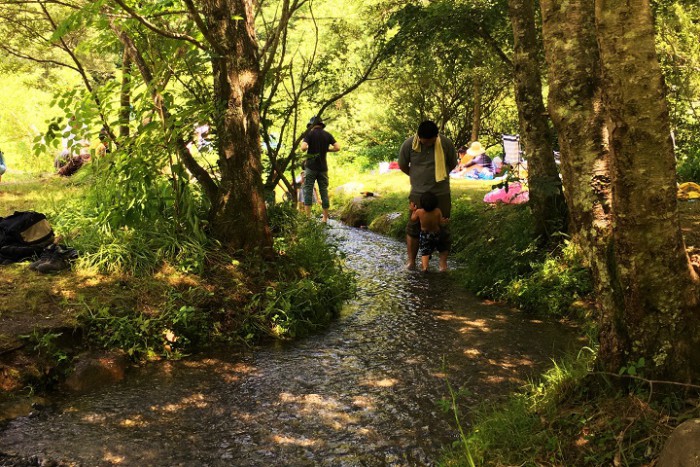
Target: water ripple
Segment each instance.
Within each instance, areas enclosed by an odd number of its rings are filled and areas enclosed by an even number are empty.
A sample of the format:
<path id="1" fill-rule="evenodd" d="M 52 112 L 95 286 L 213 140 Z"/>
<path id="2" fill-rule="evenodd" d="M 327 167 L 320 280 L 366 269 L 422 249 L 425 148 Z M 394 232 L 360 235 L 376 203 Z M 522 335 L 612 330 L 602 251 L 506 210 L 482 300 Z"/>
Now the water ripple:
<path id="1" fill-rule="evenodd" d="M 521 384 L 575 341 L 575 331 L 554 323 L 528 320 L 510 309 L 481 302 L 454 285 L 449 274 L 407 272 L 403 268 L 406 245 L 369 232 L 334 224 L 330 234 L 346 257 L 347 266 L 358 273 L 359 294 L 343 308 L 340 319 L 321 334 L 293 343 L 262 348 L 243 354 L 212 354 L 192 360 L 152 365 L 135 373 L 126 381 L 108 389 L 56 402 L 54 407 L 35 416 L 15 419 L 0 434 L 0 451 L 17 457 L 0 459 L 0 465 L 26 465 L 27 459 L 51 459 L 71 465 L 186 466 L 391 466 L 434 465 L 443 447 L 458 438 L 451 416 L 440 409 L 437 402 L 448 396 L 446 377 L 454 387 L 467 389 L 465 406 L 499 398 Z"/>

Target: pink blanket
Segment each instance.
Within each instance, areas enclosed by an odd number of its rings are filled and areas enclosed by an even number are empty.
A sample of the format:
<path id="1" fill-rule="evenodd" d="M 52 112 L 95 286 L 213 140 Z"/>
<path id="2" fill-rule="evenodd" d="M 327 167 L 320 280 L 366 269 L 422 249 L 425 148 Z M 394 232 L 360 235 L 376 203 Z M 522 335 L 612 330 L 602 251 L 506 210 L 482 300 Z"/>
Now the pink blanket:
<path id="1" fill-rule="evenodd" d="M 491 203 L 495 203 L 502 202 L 508 204 L 520 204 L 528 202 L 529 198 L 529 192 L 522 187 L 518 182 L 509 184 L 507 193 L 505 188 L 494 189 L 484 196 L 484 202 Z"/>

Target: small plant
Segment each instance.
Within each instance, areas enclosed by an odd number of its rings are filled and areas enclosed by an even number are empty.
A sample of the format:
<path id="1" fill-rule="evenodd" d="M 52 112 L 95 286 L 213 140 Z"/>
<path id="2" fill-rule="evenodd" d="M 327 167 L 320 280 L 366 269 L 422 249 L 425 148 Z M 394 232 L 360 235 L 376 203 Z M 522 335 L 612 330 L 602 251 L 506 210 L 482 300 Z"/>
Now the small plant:
<path id="1" fill-rule="evenodd" d="M 557 317 L 575 315 L 577 305 L 591 293 L 592 285 L 589 270 L 581 264 L 580 256 L 573 243 L 565 242 L 563 248 L 547 254 L 546 258 L 541 262 L 533 264 L 531 273 L 514 279 L 505 286 L 503 298 L 526 312 L 542 316 L 552 316 Z"/>
<path id="2" fill-rule="evenodd" d="M 63 335 L 59 332 L 44 332 L 34 329 L 31 334 L 19 336 L 27 340 L 38 357 L 37 362 L 39 372 L 37 377 L 28 382 L 26 389 L 31 393 L 40 388 L 51 386 L 61 379 L 65 374 L 69 368 L 72 360 L 71 356 L 57 344 L 57 340 Z"/>
<path id="3" fill-rule="evenodd" d="M 33 349 L 39 356 L 47 357 L 57 365 L 67 362 L 69 358 L 66 352 L 60 349 L 56 344 L 57 339 L 62 336 L 62 333 L 48 332 L 43 333 L 35 329 L 31 334 L 21 336 L 22 338 L 27 339 L 29 343 L 33 345 Z"/>
<path id="4" fill-rule="evenodd" d="M 209 314 L 188 305 L 178 306 L 171 300 L 162 314 L 150 316 L 143 313 L 112 309 L 108 307 L 93 307 L 84 303 L 84 309 L 78 318 L 88 340 L 102 348 L 120 348 L 135 360 L 150 359 L 160 356 L 174 359 L 181 358 L 194 342 L 204 342 L 213 328 Z"/>
<path id="5" fill-rule="evenodd" d="M 630 363 L 627 365 L 622 367 L 619 371 L 620 376 L 626 374 L 632 376 L 642 375 L 641 374 L 646 362 L 644 357 L 640 357 L 638 361 Z"/>

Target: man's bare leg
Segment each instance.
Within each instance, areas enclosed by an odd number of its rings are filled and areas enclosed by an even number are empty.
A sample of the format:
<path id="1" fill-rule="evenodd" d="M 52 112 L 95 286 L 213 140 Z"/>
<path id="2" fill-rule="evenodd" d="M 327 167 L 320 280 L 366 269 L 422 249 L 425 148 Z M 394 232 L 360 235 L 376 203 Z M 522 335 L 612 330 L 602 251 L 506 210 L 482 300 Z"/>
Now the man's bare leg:
<path id="1" fill-rule="evenodd" d="M 406 269 L 411 270 L 415 269 L 416 265 L 416 259 L 418 251 L 419 243 L 418 238 L 411 237 L 410 234 L 406 236 L 407 247 L 408 261 L 406 265 Z"/>
<path id="2" fill-rule="evenodd" d="M 307 218 L 311 216 L 311 206 L 309 205 L 305 205 L 304 208 Z"/>
<path id="3" fill-rule="evenodd" d="M 443 251 L 445 252 L 440 252 L 439 257 L 439 269 L 442 273 L 448 270 L 447 260 L 449 252 L 447 251 Z"/>
<path id="4" fill-rule="evenodd" d="M 323 213 L 322 222 L 327 223 L 329 217 L 329 213 L 328 209 L 323 209 Z"/>

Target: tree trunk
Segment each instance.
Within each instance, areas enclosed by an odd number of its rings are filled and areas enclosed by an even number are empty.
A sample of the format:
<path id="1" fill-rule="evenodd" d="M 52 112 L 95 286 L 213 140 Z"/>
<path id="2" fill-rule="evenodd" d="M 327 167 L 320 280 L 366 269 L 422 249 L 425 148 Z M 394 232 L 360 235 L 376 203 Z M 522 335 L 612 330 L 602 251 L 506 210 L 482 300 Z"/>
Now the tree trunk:
<path id="1" fill-rule="evenodd" d="M 252 0 L 205 0 L 204 7 L 207 31 L 211 38 L 210 43 L 215 49 L 212 54 L 212 63 L 214 79 L 214 93 L 218 112 L 216 124 L 219 138 L 219 162 L 221 173 L 218 199 L 213 200 L 210 213 L 211 228 L 214 236 L 230 249 L 247 251 L 258 249 L 269 253 L 272 243 L 263 193 L 260 137 L 259 98 L 261 85 L 258 50 L 254 26 L 254 6 Z"/>
<path id="2" fill-rule="evenodd" d="M 608 249 L 612 240 L 610 218 L 610 177 L 608 165 L 607 136 L 605 132 L 598 48 L 595 33 L 594 4 L 586 0 L 573 0 L 565 5 L 555 0 L 541 0 L 544 45 L 549 74 L 549 112 L 558 134 L 561 153 L 561 170 L 569 214 L 569 232 L 574 243 L 579 246 L 592 273 L 599 310 L 610 310 L 614 305 L 608 262 Z"/>
<path id="3" fill-rule="evenodd" d="M 563 196 L 562 187 L 553 156 L 551 132 L 543 103 L 536 34 L 533 0 L 508 0 L 509 11 L 514 37 L 514 67 L 516 99 L 519 115 L 521 140 L 523 141 L 528 165 L 528 179 L 530 198 L 529 203 L 533 212 L 536 232 L 544 241 L 548 241 L 554 233 L 564 230 L 566 225 L 566 204 Z"/>
<path id="4" fill-rule="evenodd" d="M 474 89 L 474 107 L 472 117 L 472 123 L 471 142 L 478 141 L 480 131 L 481 111 L 481 79 L 479 76 L 475 76 L 473 81 Z"/>
<path id="5" fill-rule="evenodd" d="M 618 306 L 605 314 L 601 334 L 600 360 L 606 369 L 616 372 L 622 366 L 643 357 L 649 362 L 646 371 L 651 375 L 683 380 L 697 379 L 700 373 L 700 315 L 698 306 L 697 277 L 689 262 L 681 232 L 677 208 L 675 162 L 663 79 L 655 50 L 653 22 L 648 0 L 595 0 L 595 14 L 603 77 L 603 86 L 610 146 L 610 162 L 612 190 L 613 242 L 611 256 Z"/>
<path id="6" fill-rule="evenodd" d="M 130 126 L 129 126 L 131 110 L 131 77 L 132 61 L 129 53 L 125 46 L 122 62 L 122 77 L 120 97 L 119 126 L 120 129 L 119 134 L 121 138 L 127 138 L 130 133 Z"/>

